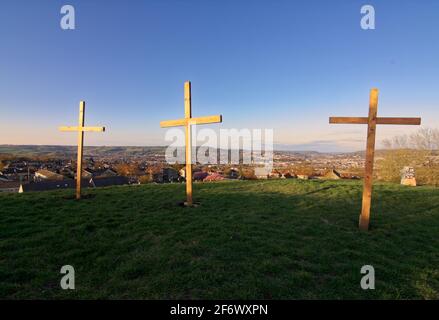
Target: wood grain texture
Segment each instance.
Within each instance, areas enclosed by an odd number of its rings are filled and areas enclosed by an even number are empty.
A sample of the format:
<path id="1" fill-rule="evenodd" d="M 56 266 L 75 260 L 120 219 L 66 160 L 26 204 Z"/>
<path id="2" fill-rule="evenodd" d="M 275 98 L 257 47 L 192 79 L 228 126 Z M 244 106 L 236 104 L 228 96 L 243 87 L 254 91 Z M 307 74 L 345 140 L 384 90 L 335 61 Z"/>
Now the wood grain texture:
<path id="1" fill-rule="evenodd" d="M 61 126 L 60 128 L 59 126 L 59 131 L 68 132 L 82 131 L 85 132 L 105 132 L 105 127 L 84 127 L 66 126 Z"/>
<path id="2" fill-rule="evenodd" d="M 221 123 L 222 121 L 222 116 L 220 115 L 215 115 L 213 116 L 200 117 L 185 119 L 180 119 L 164 121 L 160 122 L 160 125 L 162 128 L 171 127 L 191 125 L 209 124 L 214 123 Z"/>
<path id="3" fill-rule="evenodd" d="M 377 124 L 382 125 L 421 125 L 421 118 L 417 118 L 385 117 L 377 117 Z M 329 117 L 329 124 L 368 124 L 368 117 Z"/>
<path id="4" fill-rule="evenodd" d="M 362 203 L 362 209 L 359 221 L 359 226 L 360 230 L 367 231 L 369 227 L 370 213 L 372 192 L 373 176 L 374 155 L 375 151 L 376 132 L 377 118 L 378 96 L 378 89 L 372 89 L 370 93 L 368 124 L 367 142 L 366 153 L 365 171 L 363 192 Z"/>
<path id="5" fill-rule="evenodd" d="M 184 85 L 184 99 L 185 115 L 186 123 L 185 127 L 186 137 L 186 186 L 187 202 L 186 200 L 188 206 L 193 206 L 192 181 L 192 145 L 191 126 L 188 120 L 192 117 L 191 102 L 191 84 L 188 80 Z"/>

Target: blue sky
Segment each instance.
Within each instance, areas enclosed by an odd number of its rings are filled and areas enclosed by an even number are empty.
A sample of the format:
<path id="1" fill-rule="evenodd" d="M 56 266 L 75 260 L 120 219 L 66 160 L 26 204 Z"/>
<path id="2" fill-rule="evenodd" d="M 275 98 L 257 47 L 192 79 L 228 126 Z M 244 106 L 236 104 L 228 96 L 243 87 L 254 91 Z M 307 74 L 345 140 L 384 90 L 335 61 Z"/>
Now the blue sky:
<path id="1" fill-rule="evenodd" d="M 192 80 L 193 116 L 223 114 L 223 123 L 211 128 L 274 128 L 274 142 L 299 150 L 338 151 L 361 150 L 365 146 L 366 126 L 342 125 L 328 125 L 328 116 L 367 116 L 369 90 L 374 87 L 380 88 L 379 116 L 423 116 L 423 126 L 439 127 L 439 1 L 431 0 L 416 1 L 400 0 L 373 1 L 369 0 L 299 1 L 164 0 L 126 1 L 85 0 L 81 1 L 40 1 L 2 0 L 0 7 L 0 144 L 76 144 L 76 135 L 57 131 L 58 125 L 76 125 L 79 100 L 87 101 L 87 125 L 106 125 L 108 132 L 86 134 L 87 145 L 164 145 L 165 130 L 159 127 L 159 121 L 183 117 L 183 84 L 185 80 Z M 376 12 L 376 30 L 364 30 L 360 28 L 361 8 L 365 4 L 374 5 Z M 76 10 L 76 30 L 60 29 L 61 6 L 72 4 Z M 416 130 L 412 127 L 382 127 L 378 128 L 378 140 Z"/>

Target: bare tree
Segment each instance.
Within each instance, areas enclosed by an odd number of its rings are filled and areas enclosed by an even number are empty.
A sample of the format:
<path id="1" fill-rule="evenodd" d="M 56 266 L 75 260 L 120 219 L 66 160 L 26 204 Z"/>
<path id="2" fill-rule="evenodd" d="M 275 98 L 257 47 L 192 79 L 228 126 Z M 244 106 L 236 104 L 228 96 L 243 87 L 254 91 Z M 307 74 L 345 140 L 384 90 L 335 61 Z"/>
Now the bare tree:
<path id="1" fill-rule="evenodd" d="M 421 128 L 415 133 L 410 136 L 410 144 L 414 146 L 414 148 L 424 150 L 435 150 L 439 149 L 439 129 L 423 128 Z"/>
<path id="2" fill-rule="evenodd" d="M 404 166 L 412 166 L 415 168 L 418 182 L 426 184 L 432 184 L 439 185 L 439 129 L 425 128 L 421 128 L 416 132 L 408 136 L 404 135 L 397 136 L 390 139 L 383 140 L 383 144 L 386 149 L 383 160 L 379 161 L 378 166 L 378 176 L 381 180 L 398 182 L 400 171 Z"/>
<path id="3" fill-rule="evenodd" d="M 386 139 L 382 142 L 386 150 L 387 149 L 407 149 L 428 150 L 432 151 L 439 150 L 439 129 L 425 128 L 420 128 L 419 130 L 409 136 L 405 135 L 396 136 L 391 139 Z"/>

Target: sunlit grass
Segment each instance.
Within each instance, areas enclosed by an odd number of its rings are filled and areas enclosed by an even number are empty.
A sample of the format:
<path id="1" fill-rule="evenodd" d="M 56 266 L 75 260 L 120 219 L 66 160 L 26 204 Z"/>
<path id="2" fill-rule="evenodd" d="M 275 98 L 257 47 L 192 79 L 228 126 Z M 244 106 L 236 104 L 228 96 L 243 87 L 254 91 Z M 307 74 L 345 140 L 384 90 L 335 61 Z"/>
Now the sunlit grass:
<path id="1" fill-rule="evenodd" d="M 0 298 L 147 298 L 151 299 L 182 298 L 258 299 L 275 298 L 285 299 L 346 298 L 360 299 L 381 298 L 439 299 L 439 189 L 430 187 L 407 188 L 391 184 L 376 184 L 374 191 L 371 231 L 367 233 L 358 232 L 357 226 L 361 203 L 361 182 L 343 181 L 336 182 L 326 181 L 273 180 L 269 181 L 229 181 L 194 185 L 195 199 L 202 204 L 195 209 L 177 206 L 184 198 L 184 186 L 179 184 L 118 187 L 85 191 L 92 196 L 79 202 L 67 198 L 73 191 L 0 195 Z M 76 273 L 76 291 L 60 290 L 60 267 L 67 264 L 74 265 Z M 363 291 L 360 287 L 360 268 L 367 264 L 374 265 L 376 273 L 376 291 Z"/>

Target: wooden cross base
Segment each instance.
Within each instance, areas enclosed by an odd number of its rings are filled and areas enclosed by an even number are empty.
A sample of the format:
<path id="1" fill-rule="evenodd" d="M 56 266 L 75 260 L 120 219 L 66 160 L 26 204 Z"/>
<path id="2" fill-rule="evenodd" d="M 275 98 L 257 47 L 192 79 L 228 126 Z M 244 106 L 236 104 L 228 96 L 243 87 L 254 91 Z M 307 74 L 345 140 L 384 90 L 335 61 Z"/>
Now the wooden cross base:
<path id="1" fill-rule="evenodd" d="M 367 217 L 362 214 L 359 217 L 359 229 L 362 231 L 368 231 L 369 229 L 369 217 Z"/>
<path id="2" fill-rule="evenodd" d="M 194 202 L 190 203 L 186 201 L 182 202 L 180 202 L 179 205 L 183 207 L 195 208 L 200 206 L 201 204 L 198 202 Z"/>

